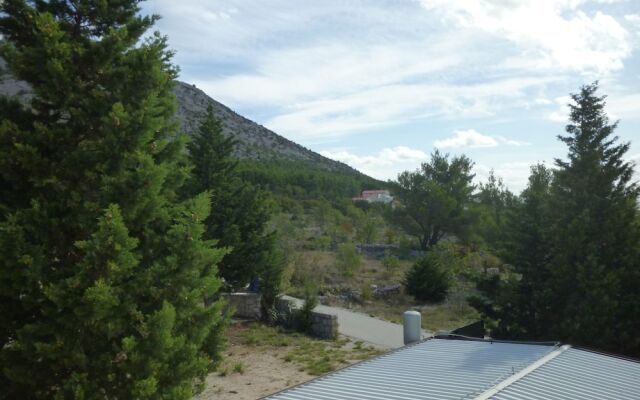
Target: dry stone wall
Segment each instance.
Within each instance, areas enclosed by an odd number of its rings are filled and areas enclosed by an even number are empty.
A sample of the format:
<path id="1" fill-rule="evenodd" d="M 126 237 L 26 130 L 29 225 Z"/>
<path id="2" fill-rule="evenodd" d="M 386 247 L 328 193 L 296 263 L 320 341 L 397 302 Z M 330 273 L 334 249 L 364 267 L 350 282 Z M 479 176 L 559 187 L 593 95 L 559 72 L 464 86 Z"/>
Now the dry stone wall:
<path id="1" fill-rule="evenodd" d="M 222 294 L 222 297 L 227 300 L 229 306 L 233 307 L 235 311 L 233 315 L 235 317 L 256 320 L 261 319 L 261 297 L 259 293 L 243 292 L 238 292 L 236 293 L 226 293 Z"/>
<path id="2" fill-rule="evenodd" d="M 311 334 L 323 339 L 336 339 L 338 336 L 338 321 L 336 315 L 324 313 L 317 311 L 312 311 L 311 316 Z M 277 301 L 276 306 L 279 312 L 290 313 L 296 310 L 297 306 L 293 300 L 279 298 Z"/>

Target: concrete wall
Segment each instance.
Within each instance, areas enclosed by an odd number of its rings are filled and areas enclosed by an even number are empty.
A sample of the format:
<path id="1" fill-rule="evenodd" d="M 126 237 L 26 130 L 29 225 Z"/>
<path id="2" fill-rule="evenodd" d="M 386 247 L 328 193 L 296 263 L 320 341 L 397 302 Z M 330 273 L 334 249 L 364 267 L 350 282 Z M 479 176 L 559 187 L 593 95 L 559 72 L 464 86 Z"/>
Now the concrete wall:
<path id="1" fill-rule="evenodd" d="M 235 309 L 234 317 L 245 318 L 255 320 L 261 319 L 261 297 L 259 293 L 241 292 L 235 293 L 225 293 L 221 295 L 228 303 L 231 306 Z"/>

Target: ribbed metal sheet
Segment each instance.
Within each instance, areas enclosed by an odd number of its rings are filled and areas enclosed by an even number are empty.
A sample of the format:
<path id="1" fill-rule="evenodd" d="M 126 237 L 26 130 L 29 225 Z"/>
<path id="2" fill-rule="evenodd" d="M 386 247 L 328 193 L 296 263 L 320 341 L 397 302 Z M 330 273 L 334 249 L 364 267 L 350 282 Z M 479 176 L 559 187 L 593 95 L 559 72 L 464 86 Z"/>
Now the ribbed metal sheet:
<path id="1" fill-rule="evenodd" d="M 591 352 L 572 348 L 567 350 L 552 360 L 513 383 L 491 398 L 495 400 L 546 400 L 550 399 L 569 400 L 593 400 L 597 399 L 618 400 L 640 399 L 640 363 L 626 360 Z"/>
<path id="2" fill-rule="evenodd" d="M 556 348 L 551 346 L 439 339 L 432 339 L 367 361 L 266 398 L 273 400 L 390 400 L 464 399 L 472 398 L 544 356 Z"/>

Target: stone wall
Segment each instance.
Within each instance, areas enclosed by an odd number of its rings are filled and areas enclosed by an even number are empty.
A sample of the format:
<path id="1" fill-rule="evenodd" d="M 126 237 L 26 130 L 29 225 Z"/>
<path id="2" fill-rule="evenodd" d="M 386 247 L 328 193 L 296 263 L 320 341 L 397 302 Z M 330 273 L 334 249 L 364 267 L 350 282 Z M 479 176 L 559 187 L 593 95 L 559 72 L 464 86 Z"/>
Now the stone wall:
<path id="1" fill-rule="evenodd" d="M 231 306 L 235 309 L 233 316 L 236 317 L 257 320 L 261 319 L 261 297 L 259 293 L 241 292 L 235 293 L 225 293 L 221 295 L 228 303 Z"/>
<path id="2" fill-rule="evenodd" d="M 316 311 L 312 311 L 311 316 L 312 321 L 311 334 L 323 339 L 337 339 L 338 335 L 338 321 L 336 315 L 329 314 Z M 279 298 L 276 304 L 276 308 L 281 312 L 290 313 L 298 308 L 294 300 Z"/>
<path id="3" fill-rule="evenodd" d="M 312 334 L 320 338 L 327 339 L 336 339 L 338 336 L 338 323 L 336 315 L 327 314 L 319 312 L 313 311 L 312 314 Z"/>

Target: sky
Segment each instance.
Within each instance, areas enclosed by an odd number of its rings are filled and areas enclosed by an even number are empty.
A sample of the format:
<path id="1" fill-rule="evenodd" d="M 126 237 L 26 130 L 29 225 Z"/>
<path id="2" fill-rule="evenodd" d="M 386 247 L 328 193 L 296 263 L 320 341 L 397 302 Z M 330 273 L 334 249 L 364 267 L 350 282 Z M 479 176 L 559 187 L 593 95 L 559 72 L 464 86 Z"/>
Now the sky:
<path id="1" fill-rule="evenodd" d="M 418 168 L 436 148 L 452 155 L 465 154 L 473 160 L 477 181 L 483 181 L 492 169 L 516 193 L 526 187 L 530 166 L 541 161 L 552 167 L 555 158 L 566 158 L 567 149 L 558 139 L 567 123 L 569 94 L 578 92 L 581 85 L 599 81 L 601 94 L 608 95 L 606 110 L 612 120 L 620 120 L 616 133 L 622 141 L 632 142 L 627 158 L 640 161 L 640 0 L 259 0 L 154 0 L 143 3 L 143 13 L 154 13 L 163 16 L 155 27 L 169 38 L 169 47 L 176 52 L 174 61 L 181 68 L 180 79 L 193 84 L 242 115 L 310 149 L 347 164 L 379 180 L 395 179 L 400 172 Z"/>

